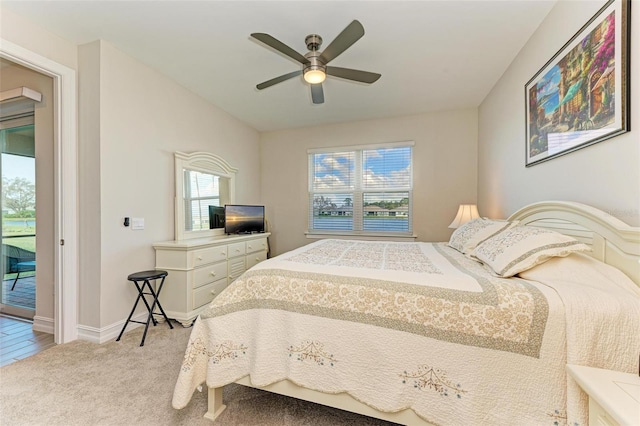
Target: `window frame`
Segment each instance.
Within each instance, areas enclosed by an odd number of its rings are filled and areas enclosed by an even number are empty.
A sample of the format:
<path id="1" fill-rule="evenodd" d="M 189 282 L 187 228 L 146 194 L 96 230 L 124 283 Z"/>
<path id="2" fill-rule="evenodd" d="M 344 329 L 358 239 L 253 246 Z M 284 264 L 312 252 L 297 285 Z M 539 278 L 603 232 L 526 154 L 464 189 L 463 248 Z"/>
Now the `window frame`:
<path id="1" fill-rule="evenodd" d="M 322 148 L 307 149 L 308 177 L 308 198 L 307 202 L 308 222 L 306 234 L 307 238 L 345 237 L 381 238 L 390 238 L 398 240 L 410 239 L 415 240 L 416 236 L 413 232 L 413 164 L 415 143 L 411 141 L 356 145 Z M 364 168 L 364 151 L 407 147 L 410 148 L 409 168 L 409 187 L 398 187 L 365 189 L 363 182 Z M 400 192 L 408 193 L 409 202 L 408 211 L 408 231 L 364 230 L 364 195 L 368 193 L 388 193 Z M 314 190 L 314 156 L 318 154 L 342 153 L 354 153 L 353 189 L 334 189 Z M 315 196 L 323 194 L 343 194 L 350 194 L 352 199 L 352 209 L 353 230 L 345 230 L 316 229 L 313 227 L 314 219 L 313 205 Z"/>

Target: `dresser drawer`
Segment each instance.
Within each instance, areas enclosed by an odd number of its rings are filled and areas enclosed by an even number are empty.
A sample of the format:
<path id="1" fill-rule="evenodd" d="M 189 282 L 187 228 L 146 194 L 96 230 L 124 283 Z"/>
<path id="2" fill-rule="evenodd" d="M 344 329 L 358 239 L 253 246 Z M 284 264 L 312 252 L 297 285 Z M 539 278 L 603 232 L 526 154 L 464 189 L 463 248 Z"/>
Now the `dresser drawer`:
<path id="1" fill-rule="evenodd" d="M 263 251 L 255 253 L 247 254 L 246 259 L 246 268 L 249 269 L 259 263 L 267 259 L 267 255 L 266 251 Z"/>
<path id="2" fill-rule="evenodd" d="M 194 267 L 223 260 L 227 260 L 227 246 L 223 246 L 213 247 L 198 250 L 194 251 L 193 256 Z"/>
<path id="3" fill-rule="evenodd" d="M 238 242 L 240 243 L 229 244 L 228 247 L 228 258 L 231 258 L 242 255 L 245 255 L 246 251 L 245 250 L 245 242 Z"/>
<path id="4" fill-rule="evenodd" d="M 227 281 L 226 276 L 225 278 L 215 282 L 206 285 L 193 290 L 193 309 L 196 309 L 209 303 L 210 302 L 227 287 Z"/>
<path id="5" fill-rule="evenodd" d="M 227 262 L 219 262 L 213 264 L 207 265 L 194 269 L 193 276 L 193 287 L 194 289 L 206 284 L 223 279 L 223 278 L 227 278 Z"/>
<path id="6" fill-rule="evenodd" d="M 261 238 L 255 240 L 246 242 L 246 252 L 247 254 L 260 251 L 267 251 L 267 238 Z"/>

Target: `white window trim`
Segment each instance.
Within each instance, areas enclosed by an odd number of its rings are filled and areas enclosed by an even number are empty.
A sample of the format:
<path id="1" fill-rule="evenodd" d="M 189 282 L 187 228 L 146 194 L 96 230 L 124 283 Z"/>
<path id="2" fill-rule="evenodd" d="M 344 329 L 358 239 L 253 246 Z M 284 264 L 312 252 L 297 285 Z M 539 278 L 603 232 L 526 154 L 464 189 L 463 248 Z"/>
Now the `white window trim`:
<path id="1" fill-rule="evenodd" d="M 307 154 L 327 153 L 336 152 L 341 152 L 359 150 L 384 149 L 406 147 L 410 146 L 412 147 L 416 146 L 414 141 L 401 141 L 399 142 L 394 142 L 371 144 L 340 146 L 331 147 L 323 148 L 312 148 L 307 150 Z"/>
<path id="2" fill-rule="evenodd" d="M 348 239 L 367 240 L 376 241 L 385 240 L 389 241 L 408 242 L 414 241 L 418 238 L 416 234 L 400 234 L 388 233 L 382 234 L 371 232 L 367 232 L 357 233 L 356 231 L 350 232 L 336 232 L 325 231 L 321 232 L 305 232 L 305 237 L 308 239 L 325 239 L 329 238 Z"/>
<path id="3" fill-rule="evenodd" d="M 415 141 L 392 142 L 372 144 L 341 146 L 322 148 L 312 148 L 307 150 L 308 174 L 308 194 L 336 193 L 345 192 L 333 189 L 312 191 L 310 178 L 312 167 L 311 154 L 328 154 L 338 152 L 361 151 L 367 150 L 411 147 L 412 151 L 409 194 L 410 203 L 409 208 L 411 212 L 409 216 L 409 232 L 403 232 L 368 231 L 358 230 L 347 231 L 317 230 L 312 228 L 312 201 L 309 196 L 307 201 L 308 225 L 305 234 L 307 239 L 337 238 L 346 239 L 353 239 L 403 241 L 413 241 L 418 237 L 413 232 L 413 151 Z M 353 198 L 360 197 L 365 193 L 374 191 L 364 191 L 361 184 L 362 172 L 361 156 L 356 156 L 355 163 L 354 187 Z M 362 226 L 363 216 L 362 203 L 358 203 L 353 209 L 354 229 L 358 220 Z M 387 191 L 407 191 L 407 188 L 386 188 Z"/>

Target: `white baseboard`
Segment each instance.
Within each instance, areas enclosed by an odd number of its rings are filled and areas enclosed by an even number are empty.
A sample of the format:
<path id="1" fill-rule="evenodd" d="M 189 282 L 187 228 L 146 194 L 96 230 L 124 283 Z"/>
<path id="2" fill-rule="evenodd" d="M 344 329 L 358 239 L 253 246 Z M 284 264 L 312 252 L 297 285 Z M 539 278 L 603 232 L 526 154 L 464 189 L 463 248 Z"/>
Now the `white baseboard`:
<path id="1" fill-rule="evenodd" d="M 53 318 L 50 318 L 38 316 L 34 316 L 32 328 L 34 332 L 35 331 L 42 332 L 50 334 L 54 334 L 54 322 Z"/>
<path id="2" fill-rule="evenodd" d="M 101 344 L 116 338 L 122 329 L 123 325 L 125 324 L 125 320 L 122 320 L 102 328 L 89 327 L 91 326 L 78 325 L 78 337 L 79 339 L 95 343 Z M 132 320 L 139 321 L 146 321 L 148 316 L 148 312 L 143 312 L 132 317 Z M 138 327 L 142 326 L 142 324 L 130 322 L 127 326 L 125 333 Z"/>
<path id="3" fill-rule="evenodd" d="M 78 339 L 100 344 L 116 338 L 120 332 L 126 320 L 122 320 L 108 326 L 101 328 L 89 327 L 91 326 L 78 325 Z M 33 319 L 33 330 L 50 334 L 54 334 L 54 320 L 51 318 L 36 316 Z M 144 312 L 131 317 L 133 321 L 146 321 L 148 314 Z M 125 333 L 143 325 L 144 324 L 134 323 L 130 322 L 127 326 Z"/>

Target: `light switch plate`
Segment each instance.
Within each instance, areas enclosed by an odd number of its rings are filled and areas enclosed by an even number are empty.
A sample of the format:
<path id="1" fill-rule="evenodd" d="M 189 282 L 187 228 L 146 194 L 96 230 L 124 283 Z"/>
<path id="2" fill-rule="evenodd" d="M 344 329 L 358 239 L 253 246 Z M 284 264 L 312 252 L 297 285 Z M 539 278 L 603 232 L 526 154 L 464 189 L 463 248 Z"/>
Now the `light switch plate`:
<path id="1" fill-rule="evenodd" d="M 131 228 L 134 230 L 143 230 L 144 228 L 144 218 L 132 218 L 131 221 Z"/>

